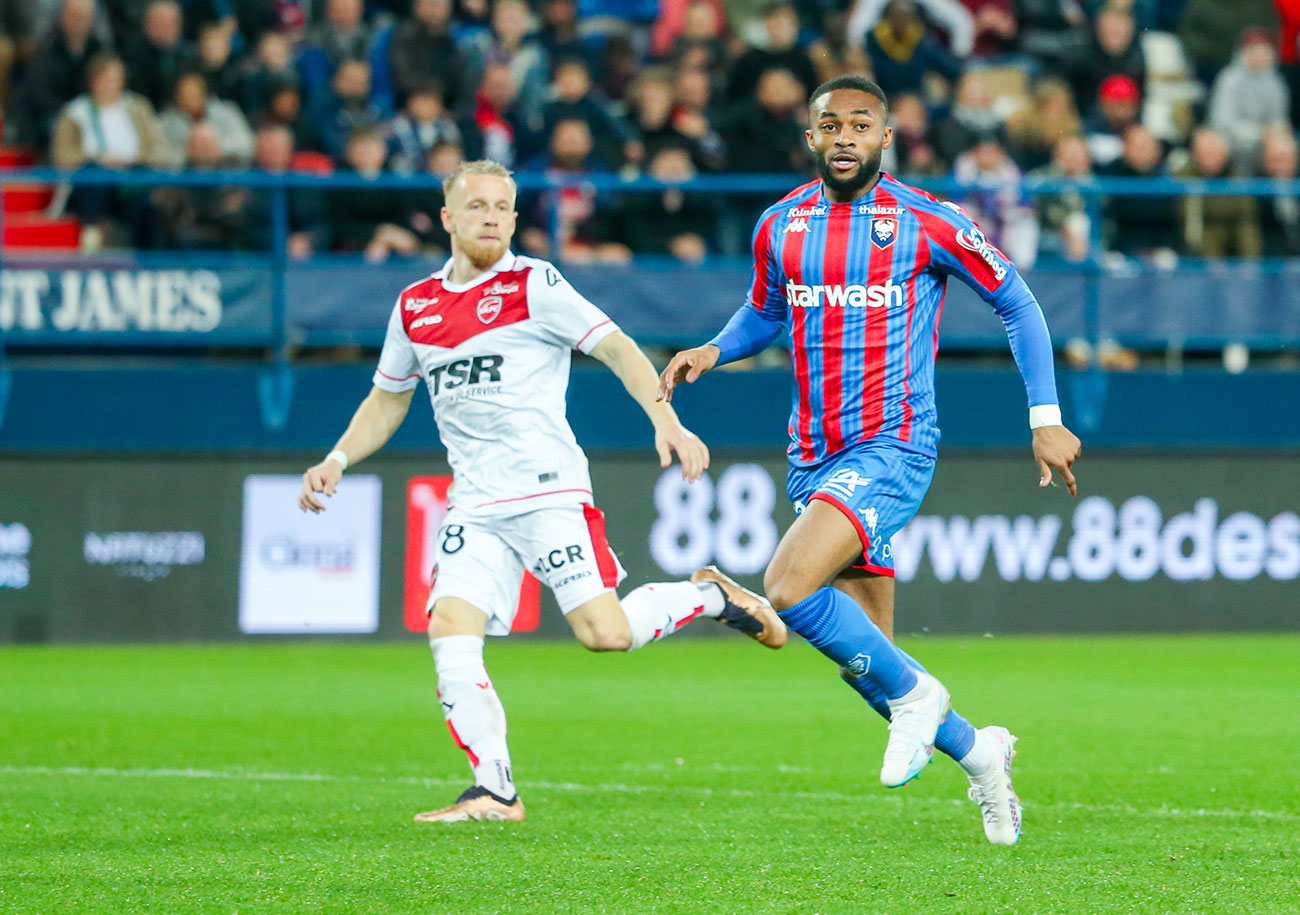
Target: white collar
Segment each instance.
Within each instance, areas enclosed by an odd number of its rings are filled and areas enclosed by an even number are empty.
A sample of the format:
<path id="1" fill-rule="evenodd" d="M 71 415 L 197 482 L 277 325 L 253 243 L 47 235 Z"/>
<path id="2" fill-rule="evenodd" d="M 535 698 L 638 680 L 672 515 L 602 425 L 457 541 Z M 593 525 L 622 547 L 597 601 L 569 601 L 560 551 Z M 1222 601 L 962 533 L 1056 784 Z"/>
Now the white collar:
<path id="1" fill-rule="evenodd" d="M 457 293 L 466 291 L 485 282 L 497 274 L 513 268 L 517 259 L 513 252 L 507 250 L 503 256 L 489 268 L 467 283 L 453 283 L 446 278 L 449 274 L 453 265 L 453 259 L 449 258 L 445 265 L 432 276 L 442 281 L 442 285 L 449 292 Z"/>

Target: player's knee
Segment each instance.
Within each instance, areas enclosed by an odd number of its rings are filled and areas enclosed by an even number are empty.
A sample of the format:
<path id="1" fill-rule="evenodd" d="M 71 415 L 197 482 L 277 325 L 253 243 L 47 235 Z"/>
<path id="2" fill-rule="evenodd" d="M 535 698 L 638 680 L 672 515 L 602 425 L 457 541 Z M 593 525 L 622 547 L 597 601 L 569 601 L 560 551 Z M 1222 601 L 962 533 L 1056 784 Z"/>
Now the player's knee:
<path id="1" fill-rule="evenodd" d="M 793 575 L 769 568 L 764 577 L 764 593 L 774 609 L 781 613 L 809 596 L 813 590 Z"/>
<path id="2" fill-rule="evenodd" d="M 630 630 L 603 626 L 590 626 L 577 631 L 577 635 L 581 643 L 588 649 L 595 652 L 616 651 L 626 651 L 630 649 L 632 642 Z"/>

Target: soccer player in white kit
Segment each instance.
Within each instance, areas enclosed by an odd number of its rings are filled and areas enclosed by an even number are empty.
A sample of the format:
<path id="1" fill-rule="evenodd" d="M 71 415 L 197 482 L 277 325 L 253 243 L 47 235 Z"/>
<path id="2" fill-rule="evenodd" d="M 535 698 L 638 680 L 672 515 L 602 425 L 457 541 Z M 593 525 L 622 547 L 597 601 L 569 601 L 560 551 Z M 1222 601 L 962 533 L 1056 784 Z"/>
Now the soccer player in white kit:
<path id="1" fill-rule="evenodd" d="M 632 650 L 673 633 L 700 615 L 716 618 L 773 649 L 785 644 L 787 629 L 767 602 L 709 566 L 685 581 L 642 585 L 619 599 L 614 589 L 626 574 L 605 538 L 603 513 L 594 505 L 587 460 L 567 423 L 565 399 L 572 349 L 592 355 L 610 368 L 652 421 L 661 465 L 667 467 L 676 451 L 686 480 L 696 480 L 708 468 L 708 449 L 657 396 L 658 374 L 636 344 L 545 261 L 515 255 L 508 250 L 516 225 L 516 186 L 508 170 L 494 161 L 464 163 L 445 180 L 442 221 L 451 238 L 452 257 L 440 271 L 402 290 L 394 307 L 372 389 L 331 453 L 305 472 L 299 505 L 316 513 L 325 508 L 317 494 L 333 495 L 346 468 L 378 450 L 401 425 L 420 381 L 426 384 L 453 473 L 452 504 L 439 533 L 429 629 L 440 703 L 454 741 L 467 754 L 476 782 L 449 807 L 416 815 L 419 822 L 525 819 L 512 776 L 505 713 L 484 664 L 484 636 L 509 633 L 525 567 L 549 586 L 578 639 L 590 650 Z"/>

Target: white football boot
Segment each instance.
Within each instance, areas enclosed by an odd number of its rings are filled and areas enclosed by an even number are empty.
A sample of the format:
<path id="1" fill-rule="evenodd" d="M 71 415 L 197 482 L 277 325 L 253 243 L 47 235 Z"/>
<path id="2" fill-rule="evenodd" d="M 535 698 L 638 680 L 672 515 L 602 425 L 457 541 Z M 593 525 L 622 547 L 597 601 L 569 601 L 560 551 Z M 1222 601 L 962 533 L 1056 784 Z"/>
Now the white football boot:
<path id="1" fill-rule="evenodd" d="M 950 695 L 944 686 L 930 674 L 917 671 L 917 685 L 898 699 L 887 700 L 890 712 L 889 737 L 880 774 L 881 782 L 887 787 L 898 787 L 917 777 L 933 757 L 936 731 L 951 708 Z"/>
<path id="2" fill-rule="evenodd" d="M 977 731 L 976 739 L 989 741 L 993 749 L 994 762 L 987 772 L 978 776 L 970 776 L 971 786 L 967 797 L 980 806 L 986 838 L 993 844 L 1012 845 L 1018 841 L 1021 828 L 1021 803 L 1014 790 L 1011 779 L 1012 760 L 1017 755 L 1014 746 L 1018 738 L 1013 735 L 1005 727 L 989 726 Z"/>

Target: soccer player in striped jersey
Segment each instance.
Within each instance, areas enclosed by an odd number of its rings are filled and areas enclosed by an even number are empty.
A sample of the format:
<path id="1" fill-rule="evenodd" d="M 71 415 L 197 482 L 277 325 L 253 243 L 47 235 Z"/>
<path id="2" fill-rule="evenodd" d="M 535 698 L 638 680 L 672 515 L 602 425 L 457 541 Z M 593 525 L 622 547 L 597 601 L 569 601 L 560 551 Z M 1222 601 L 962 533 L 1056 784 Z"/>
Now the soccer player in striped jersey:
<path id="1" fill-rule="evenodd" d="M 891 723 L 880 780 L 893 788 L 917 776 L 938 748 L 958 762 L 971 781 L 969 797 L 981 807 L 986 837 L 996 844 L 1013 844 L 1020 835 L 1020 805 L 1010 780 L 1014 738 L 1004 726 L 976 729 L 951 708 L 949 693 L 920 664 L 892 644 L 894 591 L 891 537 L 916 513 L 931 481 L 939 436 L 933 390 L 939 319 L 947 279 L 954 276 L 974 289 L 1001 316 L 1027 389 L 1033 452 L 1044 488 L 1056 470 L 1072 495 L 1078 490 L 1071 469 L 1081 443 L 1062 423 L 1055 385 L 1051 340 L 1040 306 L 1014 267 L 962 210 L 880 172 L 881 151 L 892 143 L 886 96 L 874 82 L 852 74 L 835 78 L 813 91 L 807 140 L 822 178 L 794 190 L 762 215 L 753 236 L 754 274 L 748 300 L 710 343 L 678 353 L 661 375 L 660 396 L 668 401 L 677 382 L 692 383 L 713 367 L 756 354 L 786 333 L 796 378 L 790 425 L 788 492 L 798 517 L 780 542 L 764 577 L 765 594 L 788 625 L 839 665 L 841 677 Z"/>

